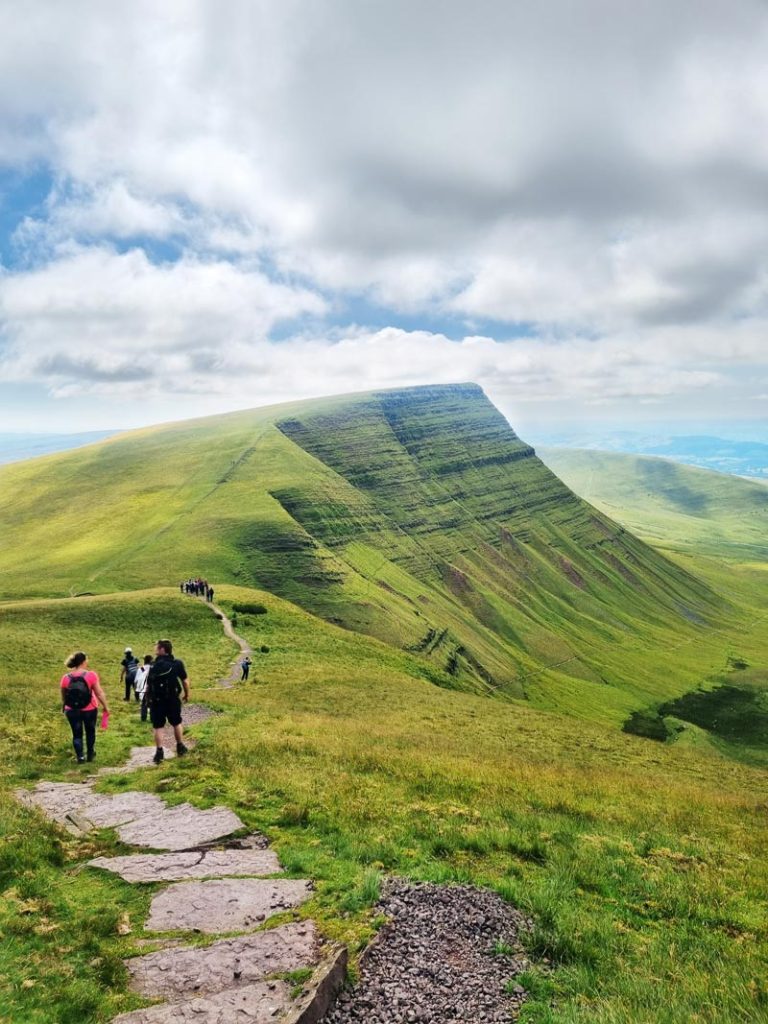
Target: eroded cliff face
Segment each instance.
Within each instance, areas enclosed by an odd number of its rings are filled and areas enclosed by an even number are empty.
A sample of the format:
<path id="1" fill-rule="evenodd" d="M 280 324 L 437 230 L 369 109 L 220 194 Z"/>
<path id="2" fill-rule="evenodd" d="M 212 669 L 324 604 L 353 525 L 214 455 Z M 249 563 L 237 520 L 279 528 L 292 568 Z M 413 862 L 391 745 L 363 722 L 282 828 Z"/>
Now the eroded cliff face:
<path id="1" fill-rule="evenodd" d="M 360 570 L 358 548 L 375 549 L 425 588 L 418 598 L 433 635 L 423 648 L 435 649 L 434 639 L 443 635 L 446 663 L 456 674 L 471 673 L 519 692 L 527 670 L 522 655 L 570 664 L 570 671 L 595 679 L 600 673 L 583 653 L 597 629 L 607 638 L 644 622 L 661 626 L 672 618 L 706 617 L 717 602 L 704 586 L 583 502 L 547 469 L 475 384 L 388 391 L 349 401 L 332 410 L 277 421 L 284 435 L 335 473 L 338 479 L 318 478 L 272 492 L 286 511 L 312 536 Z"/>

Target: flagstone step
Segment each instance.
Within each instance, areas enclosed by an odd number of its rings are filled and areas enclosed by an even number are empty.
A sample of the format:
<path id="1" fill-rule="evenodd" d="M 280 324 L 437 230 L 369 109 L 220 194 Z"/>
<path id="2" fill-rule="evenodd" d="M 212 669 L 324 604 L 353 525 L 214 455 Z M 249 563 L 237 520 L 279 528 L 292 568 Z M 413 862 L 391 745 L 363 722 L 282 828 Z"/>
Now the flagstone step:
<path id="1" fill-rule="evenodd" d="M 234 1024 L 274 1024 L 291 1006 L 290 989 L 286 981 L 259 982 L 214 994 L 174 1003 L 159 1005 L 122 1014 L 112 1020 L 112 1024 Z"/>
<path id="2" fill-rule="evenodd" d="M 117 857 L 98 857 L 88 862 L 89 866 L 114 872 L 128 882 L 150 882 L 235 876 L 273 875 L 282 871 L 276 853 L 267 849 L 227 849 L 223 850 L 191 851 L 161 854 L 141 854 Z"/>
<path id="3" fill-rule="evenodd" d="M 138 769 L 148 767 L 159 767 L 169 760 L 176 758 L 175 745 L 164 747 L 164 761 L 159 765 L 155 765 L 154 758 L 156 751 L 156 746 L 150 746 L 136 746 L 131 748 L 128 759 L 121 765 L 101 768 L 95 773 L 99 776 L 128 774 Z M 195 742 L 191 737 L 185 736 L 185 743 L 190 751 L 194 748 Z"/>
<path id="4" fill-rule="evenodd" d="M 222 806 L 201 810 L 187 803 L 167 808 L 163 803 L 161 812 L 139 818 L 125 824 L 118 831 L 121 840 L 127 844 L 160 850 L 175 851 L 188 850 L 225 837 L 244 828 L 243 823 L 237 815 L 229 809 Z"/>
<path id="5" fill-rule="evenodd" d="M 131 990 L 147 998 L 164 997 L 169 1000 L 189 999 L 204 994 L 211 994 L 265 980 L 268 976 L 315 966 L 319 959 L 319 942 L 314 922 L 292 922 L 282 926 L 242 937 L 220 940 L 206 947 L 184 947 L 157 951 L 125 961 L 131 976 Z"/>
<path id="6" fill-rule="evenodd" d="M 158 815 L 166 810 L 162 799 L 151 794 L 133 791 L 112 795 L 95 793 L 89 784 L 45 782 L 39 784 L 33 791 L 18 791 L 17 794 L 22 801 L 37 807 L 49 818 L 61 824 L 68 825 L 75 821 L 80 830 L 84 828 L 115 827 L 149 815 Z"/>
<path id="7" fill-rule="evenodd" d="M 192 881 L 174 883 L 154 897 L 145 929 L 151 931 L 195 930 L 210 934 L 243 931 L 255 931 L 270 916 L 299 905 L 309 898 L 311 887 L 310 881 L 281 879 L 266 880 L 246 879 L 221 879 L 198 882 Z"/>

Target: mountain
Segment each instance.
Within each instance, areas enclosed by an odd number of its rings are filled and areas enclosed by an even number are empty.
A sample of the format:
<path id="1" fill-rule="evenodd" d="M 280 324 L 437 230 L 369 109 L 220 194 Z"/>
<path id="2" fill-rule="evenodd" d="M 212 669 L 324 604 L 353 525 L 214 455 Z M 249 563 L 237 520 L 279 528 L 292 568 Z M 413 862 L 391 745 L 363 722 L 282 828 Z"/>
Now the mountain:
<path id="1" fill-rule="evenodd" d="M 724 601 L 694 575 L 665 558 L 579 498 L 543 464 L 475 385 L 467 384 L 345 396 L 176 423 L 120 435 L 95 446 L 0 469 L 0 519 L 5 540 L 0 560 L 5 598 L 98 593 L 172 584 L 197 571 L 214 580 L 271 591 L 330 621 L 421 654 L 439 684 L 527 700 L 591 717 L 619 722 L 643 698 L 675 695 L 690 686 L 694 670 L 681 669 L 673 682 L 664 667 L 670 642 L 730 615 Z"/>
<path id="2" fill-rule="evenodd" d="M 540 450 L 542 460 L 575 492 L 628 529 L 651 543 L 681 551 L 692 551 L 748 561 L 768 561 L 768 488 L 764 484 L 718 473 L 676 464 L 666 459 L 601 452 L 546 448 Z"/>
<path id="3" fill-rule="evenodd" d="M 678 434 L 660 431 L 645 433 L 629 431 L 595 431 L 540 433 L 537 438 L 538 447 L 545 448 L 591 450 L 662 456 L 676 462 L 728 474 L 768 480 L 768 442 L 764 425 L 756 423 L 749 426 L 753 436 L 741 438 L 725 438 L 708 434 Z"/>
<path id="4" fill-rule="evenodd" d="M 520 935 L 531 969 L 509 980 L 527 993 L 520 1021 L 615 1024 L 749 1021 L 768 1005 L 765 895 L 768 879 L 765 785 L 768 711 L 765 561 L 699 552 L 709 533 L 678 546 L 704 500 L 662 476 L 667 505 L 655 522 L 664 556 L 568 489 L 516 435 L 477 388 L 468 385 L 350 396 L 157 427 L 0 469 L 0 921 L 0 1018 L 10 1024 L 99 1023 L 146 1004 L 130 987 L 124 959 L 147 953 L 143 924 L 156 890 L 89 868 L 90 858 L 118 853 L 111 828 L 80 836 L 58 829 L 12 795 L 41 780 L 82 783 L 56 697 L 63 659 L 71 649 L 86 650 L 110 700 L 113 715 L 98 739 L 99 790 L 119 796 L 136 788 L 203 809 L 221 803 L 236 811 L 249 833 L 265 833 L 289 874 L 316 883 L 304 912 L 327 938 L 347 945 L 356 974 L 365 944 L 384 933 L 377 898 L 389 877 L 493 888 L 533 922 Z M 135 705 L 119 700 L 118 667 L 126 643 L 143 654 L 159 635 L 171 636 L 191 678 L 192 696 L 216 713 L 190 730 L 198 745 L 188 756 L 126 774 L 109 772 L 152 738 Z M 250 682 L 223 688 L 237 648 L 222 630 L 222 612 L 254 651 Z M 178 580 L 200 571 L 216 584 L 216 608 L 179 592 Z M 505 957 L 506 937 L 486 937 L 483 953 Z M 727 522 L 726 494 L 707 531 Z M 743 502 L 730 527 L 747 516 Z"/>

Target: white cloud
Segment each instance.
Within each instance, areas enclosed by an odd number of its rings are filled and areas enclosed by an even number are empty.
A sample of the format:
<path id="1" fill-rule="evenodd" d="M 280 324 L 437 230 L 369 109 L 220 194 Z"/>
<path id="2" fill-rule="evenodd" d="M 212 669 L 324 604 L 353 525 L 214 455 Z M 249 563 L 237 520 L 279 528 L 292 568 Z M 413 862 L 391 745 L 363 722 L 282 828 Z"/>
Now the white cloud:
<path id="1" fill-rule="evenodd" d="M 0 311 L 5 349 L 0 365 L 0 375 L 7 380 L 46 380 L 57 386 L 75 385 L 104 387 L 127 384 L 129 389 L 168 373 L 177 373 L 185 383 L 196 362 L 202 369 L 208 360 L 214 367 L 229 347 L 262 343 L 276 324 L 307 314 L 320 315 L 325 309 L 325 301 L 310 290 L 278 284 L 256 269 L 247 269 L 225 262 L 201 261 L 191 257 L 159 266 L 151 263 L 142 249 L 119 253 L 105 247 L 75 248 L 38 269 L 0 276 Z"/>
<path id="2" fill-rule="evenodd" d="M 56 181 L 46 209 L 16 233 L 26 264 L 0 277 L 4 377 L 44 380 L 60 390 L 78 379 L 101 391 L 136 388 L 132 372 L 173 374 L 175 386 L 241 394 L 307 393 L 470 376 L 522 400 L 558 401 L 567 390 L 586 401 L 655 399 L 701 391 L 719 395 L 751 365 L 766 367 L 765 324 L 768 313 L 768 219 L 764 185 L 768 171 L 768 10 L 757 0 L 665 0 L 652 3 L 550 0 L 537 4 L 413 2 L 380 3 L 241 0 L 95 5 L 89 0 L 31 0 L 22 19 L 8 4 L 0 12 L 0 163 L 19 168 L 43 161 Z M 447 319 L 461 333 L 487 329 L 487 321 L 534 324 L 540 338 L 509 343 L 467 337 L 458 345 L 432 332 L 364 332 L 267 344 L 278 321 L 343 308 L 346 296 L 362 292 L 397 317 Z M 119 254 L 112 245 L 172 238 L 185 250 L 179 263 L 154 265 L 137 247 Z"/>

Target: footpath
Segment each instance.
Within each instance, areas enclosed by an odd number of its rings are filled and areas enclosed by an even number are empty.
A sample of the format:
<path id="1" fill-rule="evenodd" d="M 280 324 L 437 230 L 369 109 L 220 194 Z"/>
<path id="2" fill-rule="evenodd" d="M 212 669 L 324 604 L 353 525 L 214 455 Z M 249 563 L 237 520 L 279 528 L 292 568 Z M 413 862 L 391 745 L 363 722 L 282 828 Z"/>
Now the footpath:
<path id="1" fill-rule="evenodd" d="M 124 766 L 105 768 L 77 783 L 41 782 L 32 790 L 17 790 L 17 797 L 72 833 L 82 835 L 99 828 L 115 828 L 121 841 L 139 851 L 122 856 L 94 858 L 86 866 L 115 873 L 131 884 L 168 883 L 154 894 L 140 946 L 148 951 L 126 960 L 131 991 L 156 1004 L 114 1017 L 112 1024 L 276 1024 L 315 1024 L 322 1019 L 344 983 L 347 961 L 346 947 L 323 942 L 314 921 L 296 918 L 285 923 L 285 916 L 309 899 L 314 884 L 308 879 L 288 879 L 266 837 L 258 833 L 247 834 L 242 820 L 224 805 L 202 810 L 186 803 L 170 807 L 157 795 L 133 790 L 112 795 L 95 791 L 100 776 L 137 770 L 163 770 L 151 762 L 155 747 L 134 747 Z M 218 682 L 231 687 L 239 675 L 239 660 L 251 650 L 219 608 L 211 606 L 227 634 L 241 649 L 229 675 Z M 203 705 L 187 705 L 184 723 L 195 725 L 211 715 Z M 284 923 L 269 926 L 277 914 Z M 169 740 L 167 753 L 176 750 Z M 211 940 L 201 945 L 200 936 Z"/>

